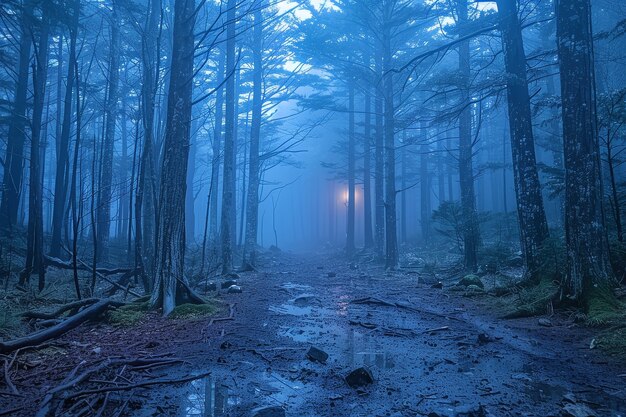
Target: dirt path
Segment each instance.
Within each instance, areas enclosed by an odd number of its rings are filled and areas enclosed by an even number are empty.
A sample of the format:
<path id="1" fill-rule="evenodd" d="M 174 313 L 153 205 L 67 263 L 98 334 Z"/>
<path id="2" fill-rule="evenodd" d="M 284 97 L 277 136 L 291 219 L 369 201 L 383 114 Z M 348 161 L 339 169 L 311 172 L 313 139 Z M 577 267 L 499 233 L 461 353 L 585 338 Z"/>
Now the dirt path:
<path id="1" fill-rule="evenodd" d="M 138 389 L 118 399 L 120 403 L 130 399 L 123 416 L 251 416 L 259 407 L 282 406 L 288 416 L 499 416 L 539 416 L 578 415 L 626 416 L 625 368 L 589 349 L 591 334 L 556 316 L 550 328 L 539 327 L 534 320 L 505 321 L 489 318 L 481 304 L 419 282 L 416 273 L 385 274 L 380 267 L 361 265 L 352 267 L 344 260 L 323 255 L 305 256 L 281 255 L 268 261 L 262 272 L 241 275 L 242 294 L 223 294 L 224 301 L 235 304 L 235 320 L 210 324 L 206 319 L 187 322 L 152 321 L 134 329 L 122 330 L 101 326 L 87 331 L 80 329 L 63 338 L 83 350 L 69 354 L 79 356 L 92 351 L 100 339 L 100 356 L 172 352 L 189 362 L 160 372 L 170 377 L 210 371 L 212 375 L 187 385 L 147 390 Z M 343 379 L 350 371 L 363 365 L 371 370 L 375 383 L 358 389 L 350 388 Z M 313 345 L 329 354 L 326 365 L 307 360 L 305 352 Z M 147 336 L 155 342 L 142 342 Z"/>

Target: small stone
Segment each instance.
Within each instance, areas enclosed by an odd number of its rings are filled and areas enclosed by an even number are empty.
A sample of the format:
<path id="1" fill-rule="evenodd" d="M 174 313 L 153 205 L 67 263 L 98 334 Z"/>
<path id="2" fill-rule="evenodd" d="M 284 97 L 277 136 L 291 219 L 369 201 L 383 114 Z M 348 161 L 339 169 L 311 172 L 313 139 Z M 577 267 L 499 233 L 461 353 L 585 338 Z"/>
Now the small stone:
<path id="1" fill-rule="evenodd" d="M 553 325 L 551 321 L 549 319 L 545 318 L 540 318 L 539 320 L 538 318 L 538 323 L 540 326 L 547 327 L 552 327 Z"/>
<path id="2" fill-rule="evenodd" d="M 566 404 L 563 408 L 563 415 L 569 417 L 597 417 L 597 414 L 586 405 L 584 404 L 578 403 L 576 404 Z"/>
<path id="3" fill-rule="evenodd" d="M 227 293 L 231 294 L 238 293 L 242 293 L 242 289 L 240 286 L 236 285 L 232 285 L 227 289 Z"/>
<path id="4" fill-rule="evenodd" d="M 482 345 L 493 342 L 493 339 L 488 335 L 484 333 L 480 333 L 478 336 L 478 343 Z"/>
<path id="5" fill-rule="evenodd" d="M 443 283 L 440 281 L 436 283 L 431 286 L 431 288 L 438 289 L 443 289 Z"/>
<path id="6" fill-rule="evenodd" d="M 217 290 L 217 286 L 215 282 L 208 282 L 206 285 L 206 290 L 209 291 L 215 291 Z"/>
<path id="7" fill-rule="evenodd" d="M 306 355 L 308 359 L 314 362 L 325 363 L 326 363 L 327 360 L 329 355 L 325 352 L 315 347 L 310 347 Z"/>
<path id="8" fill-rule="evenodd" d="M 222 289 L 226 289 L 234 285 L 237 285 L 237 281 L 235 280 L 227 280 L 223 282 L 222 281 L 221 287 Z"/>
<path id="9" fill-rule="evenodd" d="M 346 383 L 352 388 L 359 388 L 373 383 L 374 381 L 372 374 L 369 369 L 364 367 L 360 367 L 352 371 L 345 379 Z"/>
<path id="10" fill-rule="evenodd" d="M 282 407 L 278 406 L 271 406 L 273 407 L 268 407 L 256 410 L 253 415 L 255 417 L 285 417 L 285 411 Z"/>

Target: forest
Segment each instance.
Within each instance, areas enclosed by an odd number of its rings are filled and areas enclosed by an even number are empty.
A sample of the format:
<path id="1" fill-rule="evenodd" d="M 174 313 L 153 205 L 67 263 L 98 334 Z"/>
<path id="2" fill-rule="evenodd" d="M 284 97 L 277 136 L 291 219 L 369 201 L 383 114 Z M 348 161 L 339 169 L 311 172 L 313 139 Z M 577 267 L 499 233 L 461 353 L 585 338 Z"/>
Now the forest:
<path id="1" fill-rule="evenodd" d="M 298 416 L 483 417 L 515 416 L 618 417 L 626 413 L 626 2 L 616 0 L 0 0 L 0 416 L 237 416 L 270 417 Z"/>

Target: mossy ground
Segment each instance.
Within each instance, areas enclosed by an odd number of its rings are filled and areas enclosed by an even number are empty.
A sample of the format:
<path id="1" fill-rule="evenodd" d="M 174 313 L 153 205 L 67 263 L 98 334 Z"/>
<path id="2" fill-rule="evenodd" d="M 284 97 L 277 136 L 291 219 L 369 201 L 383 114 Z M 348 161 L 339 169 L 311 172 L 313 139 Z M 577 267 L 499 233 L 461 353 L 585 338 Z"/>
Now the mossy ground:
<path id="1" fill-rule="evenodd" d="M 176 307 L 168 317 L 171 319 L 180 319 L 197 318 L 209 316 L 214 315 L 220 310 L 219 305 L 214 301 L 209 301 L 205 304 L 183 304 Z"/>
<path id="2" fill-rule="evenodd" d="M 513 287 L 509 293 L 493 299 L 502 317 L 510 319 L 544 315 L 551 311 L 552 302 L 557 295 L 559 289 L 556 283 L 549 280 L 542 280 L 537 285 L 526 287 Z"/>
<path id="3" fill-rule="evenodd" d="M 137 324 L 142 321 L 150 309 L 149 303 L 147 300 L 142 302 L 135 302 L 113 310 L 108 313 L 108 320 L 110 324 L 122 326 L 132 326 Z"/>

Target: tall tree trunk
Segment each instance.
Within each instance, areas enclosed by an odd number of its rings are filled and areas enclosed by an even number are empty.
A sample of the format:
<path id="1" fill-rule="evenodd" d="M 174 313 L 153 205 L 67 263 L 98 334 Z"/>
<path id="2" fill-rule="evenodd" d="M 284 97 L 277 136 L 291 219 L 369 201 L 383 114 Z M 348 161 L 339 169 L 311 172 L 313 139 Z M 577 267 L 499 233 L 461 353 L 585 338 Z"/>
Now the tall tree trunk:
<path id="1" fill-rule="evenodd" d="M 77 35 L 78 31 L 81 6 L 79 0 L 74 0 L 70 26 L 70 46 L 68 63 L 67 78 L 64 102 L 63 119 L 60 138 L 58 142 L 56 174 L 55 178 L 52 235 L 50 247 L 50 255 L 58 258 L 61 254 L 62 235 L 66 221 L 65 212 L 67 200 L 69 165 L 69 143 L 70 139 L 73 104 L 73 93 L 75 78 L 76 54 Z"/>
<path id="2" fill-rule="evenodd" d="M 25 266 L 20 275 L 20 284 L 24 285 L 29 279 L 32 272 L 38 275 L 38 285 L 41 290 L 45 285 L 45 270 L 43 262 L 43 200 L 42 151 L 42 120 L 46 89 L 47 78 L 50 24 L 49 19 L 49 7 L 43 6 L 41 25 L 35 63 L 32 74 L 33 80 L 33 94 L 34 98 L 32 118 L 32 132 L 30 154 L 29 181 L 29 194 L 26 259 Z"/>
<path id="3" fill-rule="evenodd" d="M 218 233 L 218 214 L 219 210 L 218 203 L 218 196 L 220 165 L 221 158 L 220 156 L 223 133 L 222 131 L 223 125 L 224 89 L 222 85 L 224 81 L 225 61 L 225 54 L 223 49 L 219 46 L 218 51 L 219 52 L 216 82 L 217 80 L 215 119 L 212 149 L 212 164 L 210 192 L 209 201 L 210 209 L 209 234 L 211 241 L 216 241 Z"/>
<path id="4" fill-rule="evenodd" d="M 144 133 L 143 146 L 137 184 L 137 190 L 135 202 L 135 264 L 142 272 L 141 274 L 145 290 L 149 290 L 150 282 L 147 277 L 152 275 L 154 255 L 153 251 L 155 214 L 154 196 L 155 192 L 153 179 L 155 174 L 154 163 L 155 102 L 159 79 L 159 59 L 160 47 L 157 35 L 159 19 L 161 15 L 161 0 L 150 0 L 150 10 L 143 33 L 142 46 L 142 114 Z"/>
<path id="5" fill-rule="evenodd" d="M 422 238 L 425 243 L 429 242 L 431 235 L 431 230 L 430 223 L 432 207 L 431 206 L 431 176 L 428 163 L 430 150 L 428 145 L 425 143 L 426 137 L 426 132 L 423 133 L 423 143 L 420 148 L 420 192 L 421 196 L 420 201 L 421 225 Z"/>
<path id="6" fill-rule="evenodd" d="M 374 247 L 374 240 L 372 224 L 372 198 L 371 175 L 371 164 L 372 160 L 371 149 L 371 91 L 368 84 L 365 88 L 364 111 L 364 134 L 363 145 L 364 149 L 363 192 L 364 216 L 364 244 L 365 248 L 370 248 Z M 367 55 L 366 62 L 369 67 L 370 60 Z"/>
<path id="7" fill-rule="evenodd" d="M 222 208 L 221 219 L 222 269 L 224 275 L 233 271 L 233 254 L 232 213 L 236 208 L 234 183 L 235 175 L 235 151 L 234 147 L 236 118 L 235 89 L 235 80 L 234 73 L 235 69 L 236 5 L 236 0 L 228 0 L 227 4 L 226 57 L 226 72 L 227 76 L 225 92 L 225 124 L 223 180 Z"/>
<path id="8" fill-rule="evenodd" d="M 355 125 L 354 104 L 355 98 L 354 81 L 349 79 L 348 94 L 348 116 L 349 120 L 348 137 L 348 184 L 347 215 L 347 228 L 346 255 L 353 256 L 355 249 L 355 214 L 356 210 L 355 197 L 355 174 L 356 156 Z"/>
<path id="9" fill-rule="evenodd" d="M 196 127 L 197 123 L 192 123 L 191 136 L 190 138 L 189 153 L 187 175 L 187 188 L 185 198 L 185 205 L 186 209 L 185 220 L 186 235 L 187 243 L 192 244 L 195 242 L 195 226 L 194 187 L 196 152 L 197 154 L 196 135 L 197 129 Z"/>
<path id="10" fill-rule="evenodd" d="M 392 15 L 392 4 L 391 0 L 384 0 L 383 6 L 384 10 L 383 25 L 383 68 L 384 80 L 383 78 L 385 107 L 384 113 L 385 135 L 385 219 L 386 269 L 395 269 L 398 265 L 399 257 L 397 244 L 396 205 L 396 193 L 395 178 L 396 174 L 395 147 L 395 116 L 393 76 L 391 72 L 392 66 L 391 33 L 390 27 Z"/>
<path id="11" fill-rule="evenodd" d="M 24 148 L 26 135 L 27 117 L 27 97 L 32 38 L 31 34 L 33 17 L 32 12 L 33 5 L 30 1 L 26 1 L 21 10 L 19 60 L 16 85 L 12 111 L 10 119 L 4 167 L 2 198 L 0 202 L 0 226 L 8 230 L 17 224 L 18 216 L 18 209 L 21 195 L 24 160 Z"/>
<path id="12" fill-rule="evenodd" d="M 477 270 L 477 251 L 480 238 L 476 207 L 473 166 L 472 113 L 470 101 L 470 93 L 469 89 L 471 73 L 470 60 L 470 47 L 469 40 L 461 43 L 459 47 L 459 68 L 461 88 L 461 104 L 463 108 L 460 115 L 459 124 L 459 174 L 463 223 L 464 261 L 465 268 L 472 271 Z M 459 25 L 465 31 L 468 24 L 468 9 L 467 0 L 457 0 Z"/>
<path id="13" fill-rule="evenodd" d="M 195 0 L 176 0 L 174 6 L 173 44 L 167 110 L 166 128 L 159 197 L 160 202 L 158 227 L 156 239 L 155 286 L 151 299 L 151 306 L 162 307 L 164 316 L 171 313 L 182 293 L 176 289 L 184 278 L 185 234 L 185 198 L 191 122 L 194 53 Z"/>
<path id="14" fill-rule="evenodd" d="M 517 200 L 517 211 L 519 223 L 521 246 L 527 270 L 527 277 L 533 282 L 537 282 L 540 278 L 538 274 L 541 263 L 539 252 L 544 241 L 549 235 L 547 222 L 543 204 L 543 200 L 536 162 L 531 111 L 526 69 L 526 58 L 524 50 L 521 25 L 518 16 L 516 0 L 497 0 L 499 11 L 507 79 L 508 108 L 514 178 Z"/>
<path id="15" fill-rule="evenodd" d="M 565 221 L 567 264 L 567 273 L 564 285 L 565 297 L 585 303 L 598 291 L 606 288 L 610 285 L 612 274 L 610 267 L 608 245 L 603 207 L 603 190 L 601 178 L 601 166 L 596 109 L 596 96 L 594 82 L 593 40 L 591 26 L 591 6 L 589 0 L 557 0 L 557 35 L 561 81 L 561 95 L 563 114 L 563 131 L 565 174 Z"/>
<path id="16" fill-rule="evenodd" d="M 244 268 L 256 266 L 258 223 L 259 190 L 260 182 L 259 146 L 261 132 L 263 101 L 263 17 L 261 4 L 254 12 L 253 49 L 253 94 L 249 157 L 249 183 L 247 193 L 247 205 L 243 264 Z"/>
<path id="17" fill-rule="evenodd" d="M 375 72 L 376 76 L 375 85 L 375 166 L 375 244 L 377 257 L 382 260 L 384 256 L 385 224 L 384 182 L 384 128 L 383 124 L 384 100 L 382 81 L 383 68 L 382 67 L 382 47 L 379 46 L 376 50 L 377 54 L 375 58 Z"/>
<path id="18" fill-rule="evenodd" d="M 108 77 L 108 90 L 105 108 L 105 132 L 98 195 L 97 215 L 98 229 L 97 233 L 99 253 L 97 257 L 101 260 L 106 260 L 108 253 L 108 244 L 110 232 L 112 191 L 114 146 L 115 140 L 119 83 L 119 60 L 120 46 L 119 23 L 117 12 L 116 0 L 113 0 L 109 26 L 110 34 L 110 43 Z"/>

